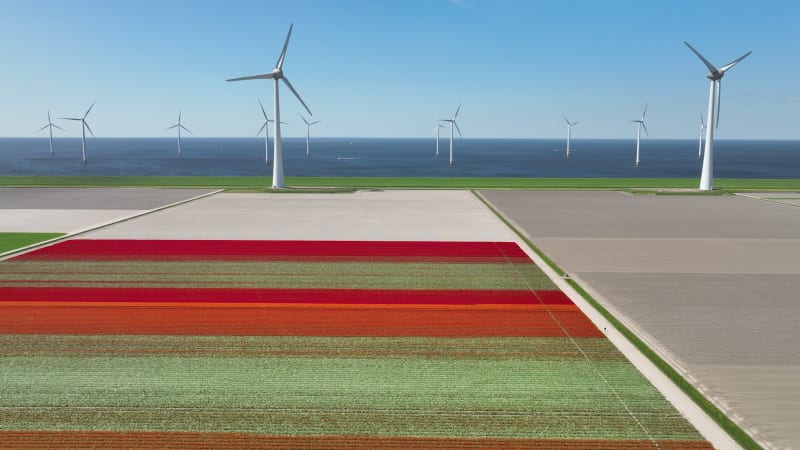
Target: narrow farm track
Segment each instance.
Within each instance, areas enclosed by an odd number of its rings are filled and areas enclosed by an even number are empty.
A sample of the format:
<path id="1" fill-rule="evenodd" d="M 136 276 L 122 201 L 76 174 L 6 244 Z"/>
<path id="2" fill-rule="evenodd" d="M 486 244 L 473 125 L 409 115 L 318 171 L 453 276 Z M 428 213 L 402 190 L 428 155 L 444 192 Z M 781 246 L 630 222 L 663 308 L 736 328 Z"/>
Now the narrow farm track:
<path id="1" fill-rule="evenodd" d="M 89 448 L 537 448 L 711 448 L 694 429 L 515 244 L 504 242 L 452 243 L 431 242 L 221 241 L 127 241 L 74 239 L 0 262 L 0 440 L 6 448 L 84 447 Z"/>

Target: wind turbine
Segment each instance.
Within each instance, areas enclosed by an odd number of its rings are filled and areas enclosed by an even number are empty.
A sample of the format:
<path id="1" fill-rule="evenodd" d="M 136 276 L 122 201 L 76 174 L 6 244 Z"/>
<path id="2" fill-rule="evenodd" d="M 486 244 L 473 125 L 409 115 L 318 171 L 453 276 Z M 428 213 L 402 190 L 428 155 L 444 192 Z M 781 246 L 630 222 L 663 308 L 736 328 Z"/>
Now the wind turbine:
<path id="1" fill-rule="evenodd" d="M 261 130 L 265 130 L 265 159 L 267 166 L 269 163 L 268 140 L 269 135 L 268 130 L 268 123 L 274 123 L 274 120 L 268 118 L 268 116 L 264 109 L 263 105 L 260 100 L 258 100 L 264 120 L 264 122 L 261 127 L 258 131 L 256 135 L 260 134 Z M 288 124 L 285 122 L 281 122 L 281 124 Z"/>
<path id="2" fill-rule="evenodd" d="M 281 148 L 280 116 L 279 97 L 279 82 L 281 79 L 309 113 L 313 116 L 313 114 L 285 76 L 282 69 L 291 34 L 293 25 L 291 24 L 281 53 L 272 72 L 263 74 L 230 79 L 226 81 L 236 81 L 258 79 L 274 79 L 274 110 L 275 132 L 274 140 L 273 169 L 272 188 L 284 188 L 283 166 Z"/>
<path id="3" fill-rule="evenodd" d="M 439 149 L 440 133 L 440 129 L 445 128 L 447 128 L 442 126 L 439 120 L 436 120 L 436 125 L 433 132 L 436 134 L 436 145 L 435 156 L 438 160 L 439 154 Z"/>
<path id="4" fill-rule="evenodd" d="M 631 122 L 637 123 L 636 153 L 636 159 L 635 163 L 637 167 L 640 163 L 640 137 L 641 129 L 644 128 L 646 134 L 649 138 L 649 134 L 646 127 L 645 122 L 645 118 L 647 110 L 647 104 L 640 119 L 636 120 L 631 120 Z"/>
<path id="5" fill-rule="evenodd" d="M 307 159 L 310 155 L 310 149 L 309 145 L 310 133 L 310 128 L 314 125 L 321 122 L 321 120 L 310 122 L 304 117 L 301 115 L 299 115 L 303 121 L 304 121 L 307 126 L 306 145 L 307 149 L 306 153 Z"/>
<path id="6" fill-rule="evenodd" d="M 570 148 L 571 132 L 571 128 L 579 123 L 579 121 L 574 122 L 570 122 L 563 114 L 562 116 L 566 122 L 568 127 L 567 138 L 567 142 L 566 155 L 567 159 L 570 155 Z"/>
<path id="7" fill-rule="evenodd" d="M 167 128 L 166 130 L 177 128 L 178 134 L 178 156 L 181 156 L 181 129 L 182 129 L 191 134 L 191 133 L 186 127 L 182 125 L 181 120 L 182 111 L 180 110 L 179 109 L 178 123 L 174 125 Z"/>
<path id="8" fill-rule="evenodd" d="M 753 52 L 748 52 L 740 57 L 721 67 L 717 68 L 712 64 L 695 49 L 688 42 L 684 41 L 685 45 L 696 54 L 709 70 L 709 72 L 706 76 L 710 81 L 709 101 L 705 142 L 705 153 L 704 155 L 699 190 L 713 190 L 713 129 L 718 126 L 719 122 L 721 91 L 721 80 L 725 73 Z M 716 125 L 714 122 L 716 108 Z"/>
<path id="9" fill-rule="evenodd" d="M 698 134 L 698 157 L 699 159 L 702 155 L 702 151 L 703 133 L 706 128 L 706 126 L 701 113 L 700 118 L 700 126 Z"/>
<path id="10" fill-rule="evenodd" d="M 79 118 L 59 118 L 63 120 L 67 120 L 80 121 L 82 124 L 82 163 L 86 163 L 85 142 L 85 132 L 87 128 L 92 136 L 95 137 L 91 129 L 86 121 L 86 118 L 92 109 L 96 101 L 94 101 L 90 107 L 86 112 L 83 117 Z"/>
<path id="11" fill-rule="evenodd" d="M 36 131 L 39 132 L 45 129 L 45 128 L 49 128 L 49 136 L 50 154 L 52 157 L 53 153 L 53 143 L 52 128 L 54 127 L 64 131 L 64 129 L 57 125 L 52 123 L 50 113 L 48 108 L 48 124 Z"/>
<path id="12" fill-rule="evenodd" d="M 451 124 L 450 129 L 450 144 L 449 165 L 454 166 L 453 153 L 454 128 L 458 130 L 459 136 L 462 136 L 460 129 L 457 124 L 456 119 L 461 107 L 461 103 L 451 119 L 442 119 L 441 122 L 448 122 Z"/>

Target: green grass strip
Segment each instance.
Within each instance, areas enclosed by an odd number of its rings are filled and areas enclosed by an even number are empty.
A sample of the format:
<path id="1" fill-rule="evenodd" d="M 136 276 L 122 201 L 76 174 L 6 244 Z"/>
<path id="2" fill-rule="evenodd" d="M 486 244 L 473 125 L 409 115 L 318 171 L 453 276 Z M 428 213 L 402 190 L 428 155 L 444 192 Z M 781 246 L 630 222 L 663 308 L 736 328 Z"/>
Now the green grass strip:
<path id="1" fill-rule="evenodd" d="M 621 189 L 697 189 L 699 181 L 694 178 L 484 178 L 350 177 L 286 177 L 286 185 L 297 188 L 281 192 L 306 191 L 298 187 L 316 188 L 312 192 L 341 192 L 336 189 L 344 189 L 346 193 L 353 189 L 570 189 L 616 190 Z M 102 176 L 4 176 L 0 178 L 0 186 L 62 186 L 85 187 L 181 187 L 224 188 L 258 192 L 270 191 L 271 178 L 267 177 L 157 176 L 136 176 L 124 177 Z M 734 179 L 716 178 L 714 191 L 781 190 L 800 190 L 800 179 Z M 336 188 L 331 190 L 318 188 Z"/>
<path id="2" fill-rule="evenodd" d="M 676 370 L 664 360 L 633 332 L 629 329 L 578 284 L 569 278 L 566 282 L 577 292 L 643 354 L 655 365 L 740 445 L 746 449 L 761 449 L 762 447 L 757 443 L 722 411 L 718 408 L 701 393 Z M 504 216 L 479 194 L 473 191 L 476 197 L 488 208 L 509 228 L 533 250 L 546 264 L 558 274 L 566 273 L 532 243 L 529 239 L 508 221 Z"/>
<path id="3" fill-rule="evenodd" d="M 123 261 L 103 262 L 81 261 L 18 261 L 11 260 L 0 263 L 0 286 L 80 286 L 103 287 L 173 287 L 196 288 L 306 288 L 329 289 L 460 289 L 483 290 L 552 290 L 557 288 L 552 282 L 535 264 L 479 263 L 335 262 L 299 262 L 295 261 L 253 262 L 205 261 L 201 262 L 167 261 Z"/>
<path id="4" fill-rule="evenodd" d="M 45 241 L 62 236 L 64 236 L 64 233 L 34 233 L 12 232 L 0 233 L 0 253 L 3 253 L 30 245 Z"/>

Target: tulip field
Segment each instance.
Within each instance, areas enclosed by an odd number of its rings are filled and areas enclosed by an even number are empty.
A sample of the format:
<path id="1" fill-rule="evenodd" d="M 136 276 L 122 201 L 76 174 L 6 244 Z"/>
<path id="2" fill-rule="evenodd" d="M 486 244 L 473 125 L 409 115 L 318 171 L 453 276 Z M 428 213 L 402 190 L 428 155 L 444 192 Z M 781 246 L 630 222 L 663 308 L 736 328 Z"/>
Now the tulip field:
<path id="1" fill-rule="evenodd" d="M 71 239 L 0 262 L 0 445 L 4 448 L 506 448 L 712 448 L 517 245 L 510 242 L 272 241 L 114 240 Z"/>

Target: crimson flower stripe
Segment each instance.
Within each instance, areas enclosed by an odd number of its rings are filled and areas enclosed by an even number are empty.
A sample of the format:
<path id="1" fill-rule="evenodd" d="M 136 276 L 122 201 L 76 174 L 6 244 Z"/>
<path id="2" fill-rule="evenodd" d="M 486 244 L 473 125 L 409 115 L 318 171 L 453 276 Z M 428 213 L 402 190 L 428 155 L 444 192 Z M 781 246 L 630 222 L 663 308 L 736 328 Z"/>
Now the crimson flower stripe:
<path id="1" fill-rule="evenodd" d="M 473 242 L 377 241 L 290 241 L 206 240 L 108 240 L 74 239 L 59 243 L 18 256 L 18 260 L 259 260 L 362 260 L 381 259 L 409 261 L 447 260 L 480 261 L 527 263 L 531 262 L 525 253 L 513 242 Z"/>

